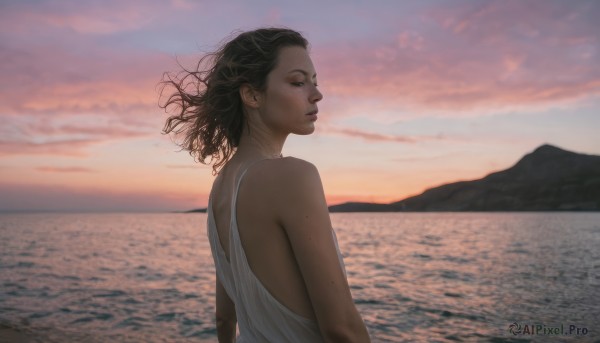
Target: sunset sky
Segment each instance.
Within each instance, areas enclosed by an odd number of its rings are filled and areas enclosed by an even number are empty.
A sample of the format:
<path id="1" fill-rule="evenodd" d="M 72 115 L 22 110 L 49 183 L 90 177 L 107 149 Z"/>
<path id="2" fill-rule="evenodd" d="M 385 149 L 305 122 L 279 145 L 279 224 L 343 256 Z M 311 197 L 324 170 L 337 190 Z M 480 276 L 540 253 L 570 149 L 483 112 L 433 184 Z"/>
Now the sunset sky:
<path id="1" fill-rule="evenodd" d="M 444 183 L 481 178 L 491 172 L 510 167 L 525 154 L 546 143 L 577 152 L 600 155 L 600 1 L 592 1 L 340 1 L 123 1 L 113 0 L 83 1 L 7 0 L 0 3 L 0 210 L 137 211 L 183 210 L 206 206 L 212 181 L 211 167 L 196 163 L 189 155 L 160 133 L 167 115 L 158 106 L 158 84 L 164 71 L 177 71 L 177 60 L 188 67 L 234 31 L 267 26 L 285 26 L 301 31 L 311 43 L 311 53 L 324 97 L 313 136 L 290 136 L 282 153 L 313 162 L 320 171 L 329 204 L 351 201 L 392 202 Z"/>

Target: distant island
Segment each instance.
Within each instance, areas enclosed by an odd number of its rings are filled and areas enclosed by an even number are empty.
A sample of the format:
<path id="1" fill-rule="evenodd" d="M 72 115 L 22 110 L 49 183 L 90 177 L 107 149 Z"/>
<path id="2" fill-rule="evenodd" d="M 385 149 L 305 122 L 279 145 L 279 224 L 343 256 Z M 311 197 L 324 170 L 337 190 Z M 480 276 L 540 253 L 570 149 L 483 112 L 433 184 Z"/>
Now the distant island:
<path id="1" fill-rule="evenodd" d="M 182 212 L 180 213 L 205 213 L 207 212 L 207 208 L 201 208 L 199 209 L 195 209 Z M 175 212 L 178 213 L 180 212 Z"/>
<path id="2" fill-rule="evenodd" d="M 461 211 L 600 211 L 600 156 L 575 153 L 550 145 L 544 144 L 519 160 L 514 166 L 505 170 L 492 173 L 481 179 L 451 183 L 428 189 L 421 194 L 388 204 L 380 203 L 350 202 L 329 206 L 329 212 L 427 212 L 446 211 L 450 212 Z M 206 212 L 206 208 L 187 211 L 184 213 Z"/>
<path id="3" fill-rule="evenodd" d="M 400 201 L 386 204 L 349 202 L 328 207 L 330 212 L 403 212 L 451 211 L 600 211 L 600 156 L 575 153 L 550 145 L 543 145 L 521 158 L 512 168 L 492 173 L 481 179 L 469 181 L 456 182 L 425 190 L 422 194 L 410 197 Z"/>

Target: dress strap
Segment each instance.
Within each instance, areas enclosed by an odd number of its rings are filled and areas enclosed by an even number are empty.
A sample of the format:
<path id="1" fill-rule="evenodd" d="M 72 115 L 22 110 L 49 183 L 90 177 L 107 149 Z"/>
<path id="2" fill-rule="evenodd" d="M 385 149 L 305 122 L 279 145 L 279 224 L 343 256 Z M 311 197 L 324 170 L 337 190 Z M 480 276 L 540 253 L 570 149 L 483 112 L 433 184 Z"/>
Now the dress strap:
<path id="1" fill-rule="evenodd" d="M 232 221 L 234 217 L 235 219 L 236 211 L 237 196 L 241 182 L 247 171 L 253 166 L 262 161 L 268 160 L 279 159 L 277 158 L 262 158 L 264 159 L 259 159 L 251 162 L 247 165 L 239 175 L 234 192 L 232 198 L 231 211 L 231 215 Z"/>
<path id="2" fill-rule="evenodd" d="M 235 194 L 239 190 L 239 186 L 241 183 L 241 181 L 248 170 L 255 165 L 260 162 L 267 160 L 272 160 L 277 159 L 279 158 L 262 158 L 264 159 L 260 159 L 250 162 L 239 175 L 236 185 Z"/>

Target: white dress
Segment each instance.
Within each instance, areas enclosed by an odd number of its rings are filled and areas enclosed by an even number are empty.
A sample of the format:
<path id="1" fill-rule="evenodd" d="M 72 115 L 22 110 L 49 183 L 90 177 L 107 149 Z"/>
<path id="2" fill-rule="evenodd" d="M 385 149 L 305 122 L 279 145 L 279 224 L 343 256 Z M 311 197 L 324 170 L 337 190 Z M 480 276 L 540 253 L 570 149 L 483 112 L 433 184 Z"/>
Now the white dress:
<path id="1" fill-rule="evenodd" d="M 292 311 L 275 299 L 254 274 L 249 265 L 242 246 L 237 226 L 236 213 L 236 199 L 241 181 L 246 172 L 256 161 L 242 172 L 237 182 L 232 199 L 231 222 L 229 236 L 231 261 L 227 261 L 226 254 L 220 244 L 210 198 L 207 210 L 207 230 L 215 266 L 217 277 L 234 303 L 238 323 L 239 333 L 237 342 L 249 343 L 262 342 L 303 342 L 323 342 L 317 323 Z M 345 269 L 335 233 L 332 229 L 332 232 L 339 260 L 345 275 Z"/>

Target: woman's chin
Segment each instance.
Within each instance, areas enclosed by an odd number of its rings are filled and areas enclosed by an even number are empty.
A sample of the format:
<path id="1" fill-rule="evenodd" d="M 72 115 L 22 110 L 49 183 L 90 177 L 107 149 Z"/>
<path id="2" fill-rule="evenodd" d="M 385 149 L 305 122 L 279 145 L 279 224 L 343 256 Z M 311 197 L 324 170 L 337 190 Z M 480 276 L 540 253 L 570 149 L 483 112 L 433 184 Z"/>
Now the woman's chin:
<path id="1" fill-rule="evenodd" d="M 294 134 L 299 135 L 309 135 L 315 132 L 315 127 L 314 123 L 312 123 L 307 126 L 302 128 L 295 131 Z"/>

